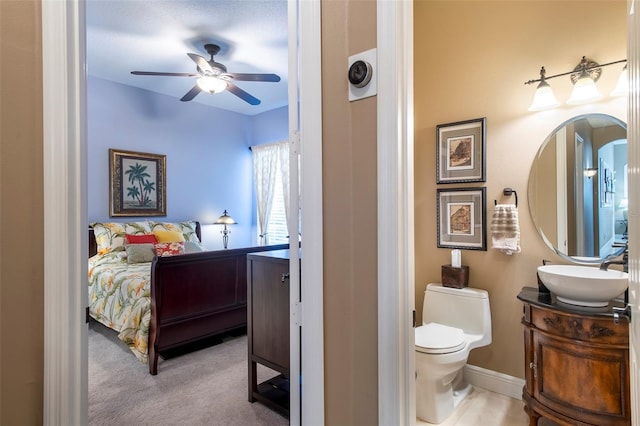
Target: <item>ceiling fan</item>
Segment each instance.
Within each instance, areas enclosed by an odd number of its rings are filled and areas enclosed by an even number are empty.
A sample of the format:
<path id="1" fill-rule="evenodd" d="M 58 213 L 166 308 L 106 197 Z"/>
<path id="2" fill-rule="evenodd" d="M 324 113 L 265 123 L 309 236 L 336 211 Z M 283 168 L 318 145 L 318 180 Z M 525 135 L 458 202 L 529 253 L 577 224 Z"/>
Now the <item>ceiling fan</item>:
<path id="1" fill-rule="evenodd" d="M 268 82 L 279 82 L 280 78 L 277 74 L 236 73 L 228 73 L 225 65 L 214 61 L 214 57 L 220 50 L 220 46 L 213 44 L 205 44 L 204 48 L 211 57 L 209 61 L 199 55 L 191 53 L 186 54 L 197 64 L 197 73 L 189 73 L 160 72 L 140 71 L 131 71 L 131 74 L 138 75 L 165 76 L 192 77 L 198 77 L 197 81 L 193 88 L 180 99 L 182 101 L 190 101 L 202 91 L 213 94 L 226 90 L 252 105 L 259 105 L 261 101 L 234 84 L 232 80 L 241 81 Z"/>

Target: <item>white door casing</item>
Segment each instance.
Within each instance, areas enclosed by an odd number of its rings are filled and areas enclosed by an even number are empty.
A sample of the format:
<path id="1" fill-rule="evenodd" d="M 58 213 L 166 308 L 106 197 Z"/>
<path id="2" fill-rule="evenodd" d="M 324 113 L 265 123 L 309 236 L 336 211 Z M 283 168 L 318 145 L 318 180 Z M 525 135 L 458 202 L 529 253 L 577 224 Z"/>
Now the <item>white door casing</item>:
<path id="1" fill-rule="evenodd" d="M 413 322 L 415 277 L 414 257 L 413 122 L 413 0 L 390 1 L 377 0 L 377 56 L 378 79 L 377 112 L 378 240 L 378 425 L 409 425 L 415 423 L 414 338 Z"/>
<path id="2" fill-rule="evenodd" d="M 629 257 L 629 302 L 631 310 L 630 341 L 630 370 L 632 424 L 640 425 L 640 375 L 639 369 L 640 343 L 640 201 L 640 13 L 634 0 L 628 0 L 628 29 L 627 62 L 629 81 L 627 136 L 628 144 L 628 156 L 629 208 L 628 213 Z"/>

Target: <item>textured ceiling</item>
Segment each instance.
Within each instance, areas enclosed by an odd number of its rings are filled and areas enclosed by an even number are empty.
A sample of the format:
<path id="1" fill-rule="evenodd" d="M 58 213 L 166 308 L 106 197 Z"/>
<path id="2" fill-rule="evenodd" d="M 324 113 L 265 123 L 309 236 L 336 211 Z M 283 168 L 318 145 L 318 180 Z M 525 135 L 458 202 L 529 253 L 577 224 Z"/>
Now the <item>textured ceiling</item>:
<path id="1" fill-rule="evenodd" d="M 192 101 L 248 115 L 264 112 L 287 104 L 287 0 L 234 0 L 87 0 L 86 7 L 87 49 L 88 75 L 172 96 L 177 101 L 195 85 L 196 77 L 144 76 L 131 75 L 130 71 L 183 72 L 196 72 L 196 66 L 186 53 L 194 53 L 210 59 L 203 46 L 207 43 L 219 44 L 221 51 L 215 57 L 215 61 L 224 64 L 230 73 L 275 73 L 281 77 L 281 82 L 236 82 L 237 86 L 261 100 L 261 105 L 252 106 L 227 91 L 217 94 L 200 93 Z"/>

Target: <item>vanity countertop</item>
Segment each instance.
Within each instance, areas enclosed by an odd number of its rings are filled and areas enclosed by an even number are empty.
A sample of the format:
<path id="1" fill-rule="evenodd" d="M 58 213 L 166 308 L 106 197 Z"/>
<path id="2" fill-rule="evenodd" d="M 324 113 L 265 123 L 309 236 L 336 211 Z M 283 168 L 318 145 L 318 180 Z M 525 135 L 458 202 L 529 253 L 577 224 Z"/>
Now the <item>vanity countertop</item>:
<path id="1" fill-rule="evenodd" d="M 625 306 L 623 299 L 615 299 L 609 302 L 609 305 L 605 307 L 590 307 L 573 305 L 558 301 L 556 297 L 550 293 L 540 293 L 537 288 L 531 287 L 523 287 L 517 297 L 521 301 L 542 307 L 550 308 L 569 313 L 596 316 L 614 316 L 614 307 L 623 309 Z"/>

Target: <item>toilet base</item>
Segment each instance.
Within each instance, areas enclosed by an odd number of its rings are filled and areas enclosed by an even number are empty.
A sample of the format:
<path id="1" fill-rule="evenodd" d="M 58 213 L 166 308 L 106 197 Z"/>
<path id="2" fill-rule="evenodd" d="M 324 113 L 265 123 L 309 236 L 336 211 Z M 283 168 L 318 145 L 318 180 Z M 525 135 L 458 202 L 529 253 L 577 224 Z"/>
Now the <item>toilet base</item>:
<path id="1" fill-rule="evenodd" d="M 452 380 L 442 379 L 429 383 L 422 383 L 423 386 L 416 386 L 416 394 L 417 400 L 416 413 L 418 418 L 424 421 L 434 424 L 439 424 L 448 418 L 459 404 L 470 394 L 473 389 L 471 385 L 463 381 L 463 371 L 459 370 Z"/>
<path id="2" fill-rule="evenodd" d="M 453 405 L 454 409 L 472 392 L 473 388 L 470 384 L 461 382 L 459 388 L 453 388 Z"/>

